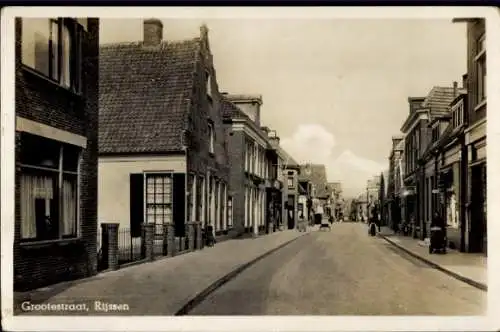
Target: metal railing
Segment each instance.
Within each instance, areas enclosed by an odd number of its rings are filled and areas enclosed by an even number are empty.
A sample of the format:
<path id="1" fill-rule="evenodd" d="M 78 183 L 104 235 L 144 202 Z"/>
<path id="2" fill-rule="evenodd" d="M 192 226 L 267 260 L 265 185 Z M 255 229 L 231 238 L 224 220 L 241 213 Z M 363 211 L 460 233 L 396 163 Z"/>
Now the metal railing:
<path id="1" fill-rule="evenodd" d="M 118 230 L 118 261 L 119 265 L 144 259 L 144 250 L 142 244 L 142 238 L 141 233 L 137 234 L 132 233 L 130 228 L 123 228 Z"/>

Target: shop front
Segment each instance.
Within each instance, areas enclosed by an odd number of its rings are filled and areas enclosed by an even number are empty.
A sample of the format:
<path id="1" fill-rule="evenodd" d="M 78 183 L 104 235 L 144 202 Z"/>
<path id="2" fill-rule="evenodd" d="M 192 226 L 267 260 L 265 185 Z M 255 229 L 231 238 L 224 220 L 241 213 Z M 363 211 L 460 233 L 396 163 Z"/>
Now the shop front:
<path id="1" fill-rule="evenodd" d="M 486 147 L 486 119 L 469 130 L 466 134 L 466 141 L 468 152 L 468 192 L 467 227 L 466 246 L 468 252 L 478 252 L 487 253 L 487 170 Z"/>
<path id="2" fill-rule="evenodd" d="M 281 223 L 282 199 L 282 185 L 280 181 L 276 180 L 267 185 L 266 192 L 266 233 L 271 233 L 276 231 Z"/>

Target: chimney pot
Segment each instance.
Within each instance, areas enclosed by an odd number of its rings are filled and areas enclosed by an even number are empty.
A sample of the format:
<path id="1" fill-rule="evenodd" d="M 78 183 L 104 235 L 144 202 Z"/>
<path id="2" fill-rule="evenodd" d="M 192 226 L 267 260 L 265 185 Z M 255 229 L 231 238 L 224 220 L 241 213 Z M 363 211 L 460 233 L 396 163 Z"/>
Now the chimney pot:
<path id="1" fill-rule="evenodd" d="M 467 73 L 463 75 L 462 76 L 462 87 L 463 89 L 467 89 L 467 85 L 468 75 Z"/>
<path id="2" fill-rule="evenodd" d="M 144 45 L 149 46 L 157 46 L 162 42 L 163 38 L 163 23 L 158 19 L 151 18 L 153 19 L 148 19 L 144 20 L 143 25 L 143 39 Z"/>
<path id="3" fill-rule="evenodd" d="M 453 83 L 453 96 L 456 97 L 457 97 L 458 93 L 458 84 L 455 80 Z"/>

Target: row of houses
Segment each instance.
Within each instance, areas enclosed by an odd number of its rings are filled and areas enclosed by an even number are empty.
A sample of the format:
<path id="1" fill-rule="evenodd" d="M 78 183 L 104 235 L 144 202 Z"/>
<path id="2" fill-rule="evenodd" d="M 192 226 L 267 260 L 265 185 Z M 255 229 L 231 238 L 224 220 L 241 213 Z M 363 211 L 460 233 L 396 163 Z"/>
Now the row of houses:
<path id="1" fill-rule="evenodd" d="M 16 23 L 15 65 L 16 73 L 16 147 L 15 151 L 16 169 L 14 260 L 14 286 L 16 290 L 29 289 L 65 280 L 90 276 L 98 273 L 101 249 L 110 245 L 100 231 L 109 232 L 111 226 L 127 238 L 133 255 L 134 243 L 144 240 L 144 225 L 152 226 L 153 237 L 161 240 L 168 231 L 181 248 L 190 222 L 198 223 L 203 230 L 210 227 L 219 239 L 246 234 L 256 235 L 296 228 L 298 218 L 310 214 L 312 197 L 328 200 L 334 194 L 328 190 L 325 165 L 300 165 L 282 148 L 277 132 L 261 123 L 262 96 L 223 93 L 219 88 L 206 26 L 201 26 L 199 37 L 180 41 L 168 41 L 164 38 L 162 21 L 155 19 L 143 20 L 143 41 L 99 45 L 99 18 L 17 18 Z"/>
<path id="2" fill-rule="evenodd" d="M 391 226 L 395 229 L 402 223 L 409 223 L 412 227 L 412 235 L 423 240 L 429 237 L 429 228 L 434 213 L 439 213 L 446 222 L 449 246 L 464 252 L 487 252 L 487 233 L 486 156 L 486 68 L 485 23 L 484 19 L 460 19 L 453 22 L 465 22 L 467 26 L 467 73 L 463 75 L 461 87 L 456 81 L 451 87 L 436 86 L 432 88 L 426 97 L 408 97 L 409 113 L 401 128 L 402 134 L 392 137 L 392 145 L 390 153 L 387 190 L 384 201 L 385 216 Z"/>

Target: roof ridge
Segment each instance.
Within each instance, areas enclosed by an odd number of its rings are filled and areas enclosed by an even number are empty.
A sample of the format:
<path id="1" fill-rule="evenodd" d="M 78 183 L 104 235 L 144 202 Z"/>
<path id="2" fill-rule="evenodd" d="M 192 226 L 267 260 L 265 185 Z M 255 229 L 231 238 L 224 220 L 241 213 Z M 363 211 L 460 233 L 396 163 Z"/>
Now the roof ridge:
<path id="1" fill-rule="evenodd" d="M 104 48 L 120 46 L 139 46 L 143 45 L 144 42 L 140 40 L 139 41 L 134 41 L 111 42 L 101 43 L 98 48 Z M 188 38 L 180 40 L 165 40 L 161 41 L 160 45 L 162 46 L 171 45 L 176 45 L 185 43 L 196 42 L 200 41 L 200 37 L 194 37 L 192 38 Z"/>

